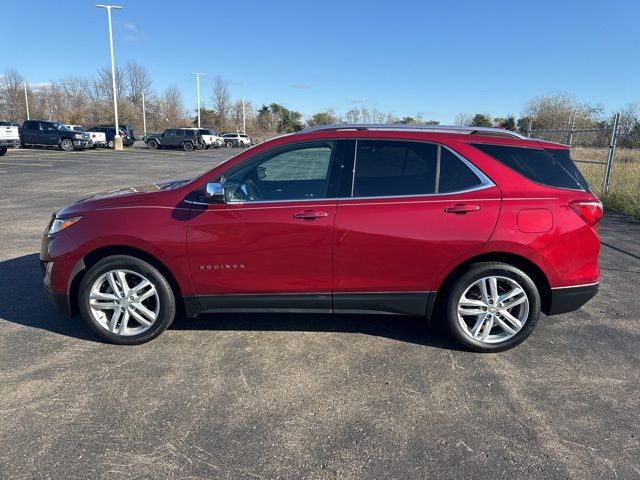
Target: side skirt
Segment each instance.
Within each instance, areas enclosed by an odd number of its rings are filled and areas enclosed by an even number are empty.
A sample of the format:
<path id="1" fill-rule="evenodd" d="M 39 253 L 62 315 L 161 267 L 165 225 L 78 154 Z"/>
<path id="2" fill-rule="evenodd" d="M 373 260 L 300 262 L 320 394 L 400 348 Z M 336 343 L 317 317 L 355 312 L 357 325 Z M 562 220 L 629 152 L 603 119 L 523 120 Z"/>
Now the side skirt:
<path id="1" fill-rule="evenodd" d="M 412 315 L 430 317 L 435 300 L 436 292 L 381 292 L 379 293 L 342 293 L 288 294 L 244 294 L 210 295 L 184 297 L 185 311 L 187 317 L 193 317 L 201 313 L 228 312 L 248 313 L 253 312 L 322 313 L 371 314 Z"/>

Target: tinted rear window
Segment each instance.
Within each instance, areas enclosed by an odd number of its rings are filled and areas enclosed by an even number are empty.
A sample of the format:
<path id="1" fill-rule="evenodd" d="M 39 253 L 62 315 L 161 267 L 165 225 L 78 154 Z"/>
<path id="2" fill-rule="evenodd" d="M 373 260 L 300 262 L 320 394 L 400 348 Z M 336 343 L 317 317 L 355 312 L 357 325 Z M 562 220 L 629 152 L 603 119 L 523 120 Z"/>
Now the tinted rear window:
<path id="1" fill-rule="evenodd" d="M 578 181 L 583 188 L 587 191 L 591 191 L 588 183 L 580 171 L 570 157 L 570 149 L 546 149 L 547 153 L 553 157 L 568 173 L 572 175 L 574 179 Z"/>
<path id="2" fill-rule="evenodd" d="M 529 148 L 500 145 L 480 144 L 471 144 L 476 148 L 489 155 L 505 165 L 531 180 L 544 185 L 552 187 L 584 190 L 583 186 L 564 166 L 545 150 L 540 148 Z"/>

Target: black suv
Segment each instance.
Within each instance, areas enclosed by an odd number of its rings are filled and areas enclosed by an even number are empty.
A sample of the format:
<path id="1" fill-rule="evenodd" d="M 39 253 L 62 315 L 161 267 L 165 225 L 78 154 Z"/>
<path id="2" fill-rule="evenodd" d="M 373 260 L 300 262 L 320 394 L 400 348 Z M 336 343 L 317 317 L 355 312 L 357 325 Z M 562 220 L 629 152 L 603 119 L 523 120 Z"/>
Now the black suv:
<path id="1" fill-rule="evenodd" d="M 199 131 L 195 129 L 185 129 L 167 129 L 161 134 L 150 134 L 147 138 L 146 142 L 148 147 L 151 149 L 166 148 L 181 148 L 186 151 L 193 151 L 201 142 L 201 137 Z"/>
<path id="2" fill-rule="evenodd" d="M 76 149 L 81 150 L 93 146 L 89 133 L 71 131 L 66 127 L 56 122 L 33 120 L 26 120 L 20 130 L 21 148 L 36 147 L 49 147 L 56 146 L 66 151 L 71 151 Z"/>
<path id="3" fill-rule="evenodd" d="M 116 130 L 114 126 L 109 126 L 102 125 L 98 126 L 92 127 L 87 131 L 100 132 L 105 133 L 107 146 L 110 148 L 114 148 L 114 139 Z M 133 145 L 134 141 L 130 131 L 119 127 L 120 132 L 123 142 L 123 146 L 128 147 Z"/>

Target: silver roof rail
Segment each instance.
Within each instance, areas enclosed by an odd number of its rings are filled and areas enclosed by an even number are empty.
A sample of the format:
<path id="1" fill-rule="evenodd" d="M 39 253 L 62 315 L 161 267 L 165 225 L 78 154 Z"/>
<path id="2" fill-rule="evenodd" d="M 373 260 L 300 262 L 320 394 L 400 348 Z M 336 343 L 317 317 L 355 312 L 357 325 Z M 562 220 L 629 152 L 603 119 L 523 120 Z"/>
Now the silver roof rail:
<path id="1" fill-rule="evenodd" d="M 308 127 L 296 133 L 306 133 L 326 131 L 359 130 L 416 131 L 426 131 L 436 133 L 482 134 L 497 136 L 504 136 L 522 139 L 527 139 L 527 137 L 515 132 L 501 128 L 489 127 L 461 126 L 433 125 L 384 124 L 337 124 Z"/>

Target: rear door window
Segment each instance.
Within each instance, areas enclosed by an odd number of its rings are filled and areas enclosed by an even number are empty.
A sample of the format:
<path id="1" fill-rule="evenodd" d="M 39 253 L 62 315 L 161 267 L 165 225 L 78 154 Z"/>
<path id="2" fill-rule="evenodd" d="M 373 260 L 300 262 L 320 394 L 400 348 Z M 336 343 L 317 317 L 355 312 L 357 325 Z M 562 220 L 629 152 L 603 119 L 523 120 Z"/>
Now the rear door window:
<path id="1" fill-rule="evenodd" d="M 483 181 L 462 159 L 447 148 L 438 144 L 412 141 L 372 140 L 358 140 L 357 145 L 355 173 L 352 196 L 357 197 L 383 197 L 440 194 L 461 192 L 481 186 Z"/>
<path id="2" fill-rule="evenodd" d="M 564 166 L 545 150 L 541 148 L 520 147 L 503 145 L 480 144 L 474 143 L 474 147 L 491 156 L 503 164 L 534 182 L 551 187 L 581 190 L 585 189 L 581 184 Z"/>

